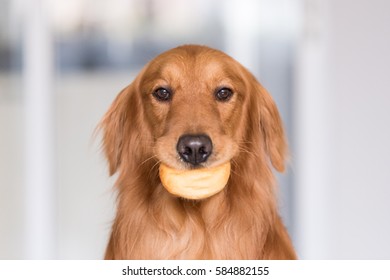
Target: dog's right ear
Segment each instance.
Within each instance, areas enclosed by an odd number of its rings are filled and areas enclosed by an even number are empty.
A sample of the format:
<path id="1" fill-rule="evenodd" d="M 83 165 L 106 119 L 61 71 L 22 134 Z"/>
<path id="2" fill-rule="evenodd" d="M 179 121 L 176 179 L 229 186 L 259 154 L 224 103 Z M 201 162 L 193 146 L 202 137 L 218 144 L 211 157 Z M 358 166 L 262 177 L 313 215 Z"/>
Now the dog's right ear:
<path id="1" fill-rule="evenodd" d="M 117 171 L 123 159 L 123 155 L 127 139 L 128 139 L 132 129 L 130 124 L 135 121 L 131 118 L 136 118 L 138 113 L 139 108 L 137 100 L 133 83 L 121 91 L 113 102 L 101 121 L 98 128 L 102 133 L 102 143 L 103 149 L 109 164 L 109 172 L 111 176 Z"/>

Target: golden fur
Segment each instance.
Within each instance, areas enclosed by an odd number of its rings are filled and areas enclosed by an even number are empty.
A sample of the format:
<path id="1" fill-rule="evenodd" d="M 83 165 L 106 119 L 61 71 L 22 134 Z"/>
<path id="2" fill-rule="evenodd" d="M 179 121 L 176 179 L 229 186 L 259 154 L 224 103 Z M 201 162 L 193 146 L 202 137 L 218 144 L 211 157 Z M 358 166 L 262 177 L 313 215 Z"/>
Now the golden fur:
<path id="1" fill-rule="evenodd" d="M 160 55 L 147 64 L 133 82 L 119 94 L 104 117 L 100 125 L 103 135 L 103 147 L 109 163 L 110 174 L 118 173 L 116 184 L 118 194 L 117 211 L 105 257 L 107 259 L 296 259 L 295 253 L 288 235 L 277 212 L 272 165 L 277 171 L 284 172 L 287 147 L 280 117 L 274 102 L 267 92 L 246 69 L 233 59 L 220 51 L 201 46 L 187 45 L 170 50 Z M 214 151 L 203 166 L 214 166 L 230 160 L 232 164 L 231 176 L 225 189 L 212 197 L 200 201 L 186 200 L 172 196 L 162 187 L 158 174 L 159 161 L 179 169 L 189 168 L 179 158 L 175 149 L 178 138 L 185 133 L 200 133 L 209 135 L 213 142 Z M 158 87 L 168 87 L 173 93 L 172 101 L 161 102 L 151 95 Z M 233 92 L 231 99 L 225 102 L 217 102 L 214 93 L 218 87 L 229 87 Z"/>

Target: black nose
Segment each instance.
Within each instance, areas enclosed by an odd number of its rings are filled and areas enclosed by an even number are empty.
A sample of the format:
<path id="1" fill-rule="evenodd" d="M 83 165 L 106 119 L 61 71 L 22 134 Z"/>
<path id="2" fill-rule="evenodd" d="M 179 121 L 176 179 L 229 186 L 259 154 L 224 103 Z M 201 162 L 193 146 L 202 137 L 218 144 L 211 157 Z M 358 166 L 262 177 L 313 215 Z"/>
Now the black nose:
<path id="1" fill-rule="evenodd" d="M 212 152 L 212 142 L 209 136 L 205 135 L 184 135 L 179 138 L 177 145 L 177 151 L 179 155 L 184 161 L 189 163 L 195 166 L 203 162 L 205 162 Z"/>

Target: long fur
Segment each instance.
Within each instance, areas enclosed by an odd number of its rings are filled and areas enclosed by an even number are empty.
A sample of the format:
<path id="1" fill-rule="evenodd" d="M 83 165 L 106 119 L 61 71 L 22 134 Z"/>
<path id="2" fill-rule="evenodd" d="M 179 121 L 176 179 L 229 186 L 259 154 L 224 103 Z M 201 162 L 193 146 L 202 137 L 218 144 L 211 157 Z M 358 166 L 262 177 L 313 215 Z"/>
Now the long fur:
<path id="1" fill-rule="evenodd" d="M 231 159 L 232 169 L 228 185 L 219 193 L 209 198 L 199 201 L 187 200 L 175 197 L 168 193 L 161 184 L 158 174 L 158 167 L 161 160 L 156 154 L 155 146 L 161 133 L 151 118 L 151 112 L 142 88 L 155 75 L 150 64 L 146 65 L 134 82 L 121 92 L 113 103 L 100 124 L 103 136 L 103 147 L 109 163 L 110 174 L 118 173 L 116 184 L 118 198 L 117 203 L 117 211 L 105 257 L 107 259 L 295 259 L 296 255 L 286 230 L 277 212 L 277 205 L 275 195 L 275 183 L 272 167 L 282 173 L 287 152 L 287 146 L 280 117 L 272 98 L 247 70 L 229 57 L 217 51 L 205 47 L 193 46 L 182 46 L 156 58 L 152 63 L 162 65 L 168 60 L 179 60 L 185 66 L 189 57 L 208 56 L 218 61 L 229 60 L 227 72 L 237 72 L 242 83 L 239 87 L 248 94 L 240 104 L 241 114 L 231 113 L 234 134 L 230 136 L 239 147 Z M 194 116 L 189 115 L 186 122 L 194 121 Z M 215 120 L 206 119 L 199 122 L 213 123 Z M 201 68 L 206 58 L 196 65 Z M 185 75 L 177 79 L 186 79 Z M 174 114 L 172 106 L 170 114 Z M 179 125 L 176 129 L 183 129 Z"/>

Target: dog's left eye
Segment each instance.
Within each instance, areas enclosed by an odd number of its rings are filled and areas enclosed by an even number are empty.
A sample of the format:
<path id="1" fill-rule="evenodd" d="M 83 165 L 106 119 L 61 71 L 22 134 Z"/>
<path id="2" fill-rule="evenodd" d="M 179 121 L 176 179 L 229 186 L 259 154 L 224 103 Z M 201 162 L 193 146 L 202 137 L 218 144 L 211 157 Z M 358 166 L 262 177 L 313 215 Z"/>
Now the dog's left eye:
<path id="1" fill-rule="evenodd" d="M 223 102 L 227 101 L 232 97 L 233 93 L 233 91 L 231 89 L 224 87 L 223 88 L 217 89 L 215 95 L 216 99 Z"/>
<path id="2" fill-rule="evenodd" d="M 153 96 L 158 100 L 163 102 L 170 101 L 172 96 L 171 91 L 169 89 L 163 88 L 158 88 L 153 92 Z"/>

